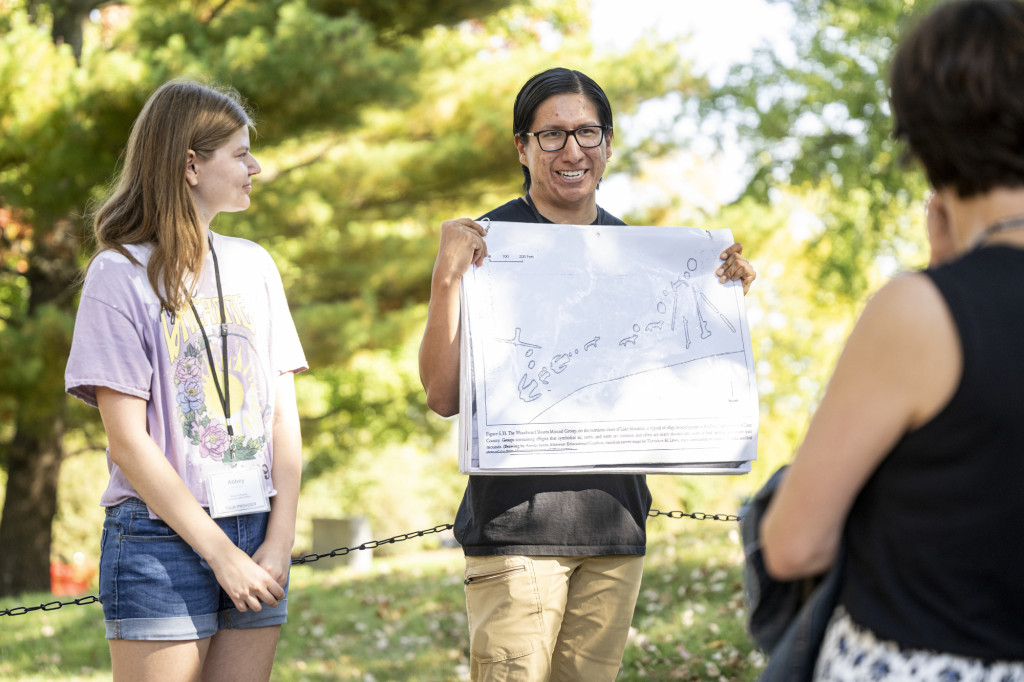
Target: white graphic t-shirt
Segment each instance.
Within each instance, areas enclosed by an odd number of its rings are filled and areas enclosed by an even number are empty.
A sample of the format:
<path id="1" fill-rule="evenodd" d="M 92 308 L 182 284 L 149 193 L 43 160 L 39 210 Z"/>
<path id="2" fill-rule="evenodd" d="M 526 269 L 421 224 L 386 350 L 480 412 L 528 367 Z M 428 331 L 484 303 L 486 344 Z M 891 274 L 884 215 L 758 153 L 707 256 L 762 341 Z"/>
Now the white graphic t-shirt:
<path id="1" fill-rule="evenodd" d="M 153 246 L 132 244 L 126 247 L 142 265 L 138 267 L 113 250 L 100 253 L 89 267 L 83 287 L 65 379 L 66 392 L 96 407 L 95 386 L 102 386 L 147 400 L 147 426 L 150 434 L 201 505 L 210 506 L 203 474 L 238 463 L 259 467 L 268 497 L 276 494 L 270 474 L 273 462 L 273 421 L 276 380 L 281 373 L 303 371 L 307 366 L 275 263 L 265 249 L 250 241 L 210 233 L 220 272 L 227 334 L 222 336 L 220 304 L 211 253 L 207 255 L 192 300 L 200 321 L 187 303 L 175 313 L 162 309 L 145 271 Z M 108 454 L 110 481 L 100 503 L 110 507 L 138 494 Z M 226 415 L 212 373 L 225 391 L 221 349 L 227 339 L 229 409 Z M 200 323 L 207 334 L 214 363 L 212 369 Z"/>

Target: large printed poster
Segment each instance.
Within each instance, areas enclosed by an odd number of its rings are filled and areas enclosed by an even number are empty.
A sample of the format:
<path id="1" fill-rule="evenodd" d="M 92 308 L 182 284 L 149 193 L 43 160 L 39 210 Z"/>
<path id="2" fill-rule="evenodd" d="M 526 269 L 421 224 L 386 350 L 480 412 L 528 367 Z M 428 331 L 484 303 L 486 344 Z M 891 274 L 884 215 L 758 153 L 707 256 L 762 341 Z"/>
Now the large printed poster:
<path id="1" fill-rule="evenodd" d="M 730 230 L 708 231 L 685 227 L 587 226 L 492 222 L 486 239 L 488 254 L 484 265 L 470 268 L 462 282 L 462 383 L 460 470 L 466 473 L 562 473 L 568 471 L 674 473 L 746 473 L 756 455 L 758 412 L 754 367 L 741 284 L 718 282 L 719 254 L 733 242 Z"/>

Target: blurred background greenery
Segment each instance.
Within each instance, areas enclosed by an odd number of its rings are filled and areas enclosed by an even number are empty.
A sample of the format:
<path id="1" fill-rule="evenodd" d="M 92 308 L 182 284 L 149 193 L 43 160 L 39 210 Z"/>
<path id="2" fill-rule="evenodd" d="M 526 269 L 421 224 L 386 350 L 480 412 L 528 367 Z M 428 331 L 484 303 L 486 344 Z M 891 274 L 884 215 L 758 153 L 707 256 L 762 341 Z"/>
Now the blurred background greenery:
<path id="1" fill-rule="evenodd" d="M 511 137 L 511 105 L 521 84 L 532 74 L 557 64 L 585 71 L 605 87 L 616 115 L 616 136 L 606 182 L 612 187 L 661 189 L 620 209 L 627 223 L 730 228 L 760 273 L 747 301 L 761 403 L 759 457 L 751 474 L 739 478 L 650 477 L 657 508 L 729 513 L 793 452 L 850 325 L 869 294 L 892 273 L 925 264 L 921 173 L 901 165 L 886 102 L 886 64 L 901 26 L 931 0 L 775 0 L 793 16 L 786 54 L 767 43 L 721 78 L 711 79 L 682 50 L 688 39 L 652 33 L 613 50 L 595 50 L 588 0 L 53 0 L 0 0 L 0 499 L 0 596 L 47 590 L 49 563 L 79 553 L 96 562 L 102 515 L 96 503 L 106 482 L 105 443 L 97 411 L 63 395 L 63 372 L 75 314 L 81 267 L 92 253 L 90 213 L 112 177 L 132 120 L 151 91 L 169 78 L 190 76 L 235 86 L 254 106 L 259 134 L 253 149 L 264 170 L 254 181 L 252 210 L 217 217 L 213 230 L 259 241 L 276 258 L 311 369 L 297 377 L 305 457 L 296 553 L 309 552 L 313 517 L 367 516 L 376 539 L 452 521 L 465 482 L 456 467 L 454 423 L 428 413 L 415 365 L 440 223 L 446 219 L 479 214 L 520 194 L 522 179 Z M 696 202 L 691 195 L 717 173 L 726 148 L 739 153 L 728 197 Z M 679 12 L 696 11 L 702 3 L 679 0 Z M 439 543 L 434 535 L 419 542 L 417 550 Z M 379 553 L 409 551 L 398 544 Z"/>

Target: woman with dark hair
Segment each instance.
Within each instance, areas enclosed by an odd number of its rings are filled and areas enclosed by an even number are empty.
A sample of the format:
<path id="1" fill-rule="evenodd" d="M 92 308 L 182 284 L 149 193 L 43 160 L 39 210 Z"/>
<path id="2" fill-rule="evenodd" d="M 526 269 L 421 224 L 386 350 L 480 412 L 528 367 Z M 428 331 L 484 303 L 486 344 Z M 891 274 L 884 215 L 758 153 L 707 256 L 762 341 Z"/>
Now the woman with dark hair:
<path id="1" fill-rule="evenodd" d="M 870 300 L 848 341 L 809 429 L 760 524 L 762 553 L 768 572 L 778 580 L 791 580 L 821 574 L 842 554 L 837 605 L 825 634 L 815 673 L 816 680 L 1024 680 L 1024 585 L 1016 571 L 1024 564 L 1024 461 L 1023 360 L 1019 345 L 1024 335 L 1024 29 L 1024 4 L 1014 0 L 967 0 L 940 4 L 902 40 L 891 67 L 891 98 L 896 133 L 923 167 L 935 193 L 929 203 L 929 234 L 938 251 L 927 270 L 897 277 Z"/>
<path id="2" fill-rule="evenodd" d="M 470 633 L 472 680 L 561 681 L 612 681 L 619 669 L 641 580 L 646 540 L 645 521 L 652 501 L 644 476 L 618 474 L 570 475 L 471 476 L 455 522 L 455 533 L 466 554 L 465 586 Z M 592 79 L 579 72 L 557 67 L 534 76 L 522 88 L 514 105 L 514 141 L 525 176 L 526 194 L 489 212 L 482 218 L 509 222 L 614 225 L 625 224 L 596 204 L 596 191 L 611 153 L 612 111 L 604 92 Z M 471 265 L 481 265 L 486 255 L 485 230 L 476 221 L 462 219 L 443 223 L 439 251 L 433 273 L 427 323 L 419 355 L 420 374 L 430 408 L 444 417 L 459 412 L 460 279 Z M 745 292 L 756 275 L 736 243 L 722 254 L 721 281 L 741 280 Z"/>
<path id="3" fill-rule="evenodd" d="M 274 261 L 262 246 L 213 233 L 209 225 L 217 213 L 242 211 L 250 207 L 251 178 L 262 170 L 250 151 L 252 121 L 237 94 L 189 81 L 172 81 L 154 91 L 133 125 L 116 187 L 97 213 L 94 226 L 98 249 L 87 267 L 65 378 L 67 392 L 99 408 L 108 441 L 109 482 L 100 503 L 107 510 L 101 542 L 100 591 L 115 680 L 269 680 L 281 625 L 287 619 L 287 589 L 301 468 L 301 445 L 293 373 L 307 368 Z"/>

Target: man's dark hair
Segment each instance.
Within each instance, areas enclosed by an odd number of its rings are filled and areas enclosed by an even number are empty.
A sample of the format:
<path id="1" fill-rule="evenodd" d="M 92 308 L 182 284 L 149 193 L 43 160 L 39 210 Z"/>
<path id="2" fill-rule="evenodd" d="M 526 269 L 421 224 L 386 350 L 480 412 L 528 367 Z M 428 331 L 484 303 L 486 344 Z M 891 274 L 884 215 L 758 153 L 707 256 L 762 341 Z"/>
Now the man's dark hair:
<path id="1" fill-rule="evenodd" d="M 513 133 L 518 136 L 522 133 L 529 132 L 534 121 L 536 110 L 551 96 L 563 94 L 582 94 L 593 104 L 597 112 L 600 124 L 606 128 L 606 136 L 613 125 L 612 109 L 608 99 L 602 88 L 592 79 L 581 72 L 564 68 L 556 67 L 534 75 L 522 87 L 515 100 L 513 115 Z M 528 191 L 531 183 L 529 170 L 524 164 L 524 191 Z M 523 144 L 530 144 L 530 137 L 522 137 Z"/>
<path id="2" fill-rule="evenodd" d="M 954 0 L 939 6 L 924 17 L 901 42 L 891 66 L 891 103 L 895 123 L 894 136 L 907 142 L 910 154 L 921 162 L 930 183 L 936 188 L 954 187 L 964 199 L 1000 187 L 1024 186 L 1024 4 L 1015 0 Z"/>

